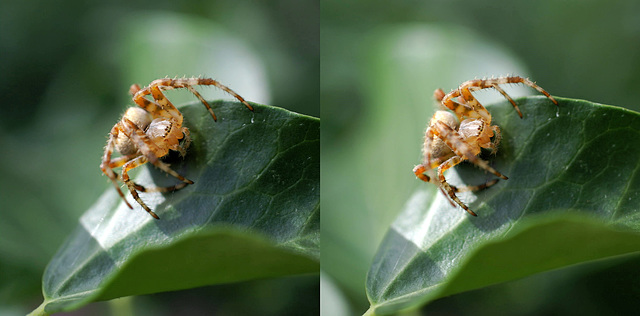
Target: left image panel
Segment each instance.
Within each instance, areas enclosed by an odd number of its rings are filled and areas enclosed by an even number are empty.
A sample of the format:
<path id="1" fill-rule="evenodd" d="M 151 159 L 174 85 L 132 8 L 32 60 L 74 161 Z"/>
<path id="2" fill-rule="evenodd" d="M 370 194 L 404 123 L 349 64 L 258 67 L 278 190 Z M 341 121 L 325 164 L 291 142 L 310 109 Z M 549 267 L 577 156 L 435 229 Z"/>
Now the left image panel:
<path id="1" fill-rule="evenodd" d="M 320 6 L 318 0 L 289 3 L 222 0 L 214 3 L 163 1 L 89 5 L 73 0 L 64 5 L 37 0 L 35 4 L 0 4 L 2 18 L 2 115 L 0 119 L 0 143 L 5 152 L 0 158 L 0 306 L 1 315 L 46 315 L 69 312 L 79 315 L 319 315 L 320 287 L 320 73 Z"/>

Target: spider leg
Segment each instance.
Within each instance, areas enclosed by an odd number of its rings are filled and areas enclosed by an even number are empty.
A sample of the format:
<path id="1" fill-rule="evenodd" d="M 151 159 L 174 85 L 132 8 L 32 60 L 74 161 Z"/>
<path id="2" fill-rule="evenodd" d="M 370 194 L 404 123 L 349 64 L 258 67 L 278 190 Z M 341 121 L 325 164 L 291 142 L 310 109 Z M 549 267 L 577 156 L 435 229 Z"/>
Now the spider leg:
<path id="1" fill-rule="evenodd" d="M 494 85 L 493 88 L 503 95 L 506 99 L 510 102 L 517 112 L 520 118 L 523 118 L 523 115 L 515 101 L 498 85 Z"/>
<path id="2" fill-rule="evenodd" d="M 493 168 L 485 161 L 476 156 L 478 155 L 480 150 L 479 146 L 475 152 L 470 145 L 466 141 L 459 133 L 440 121 L 436 121 L 434 125 L 436 128 L 433 129 L 434 133 L 443 140 L 448 147 L 458 156 L 469 161 L 479 167 L 503 179 L 507 180 L 508 178 Z"/>
<path id="3" fill-rule="evenodd" d="M 501 135 L 500 128 L 496 125 L 491 126 L 492 129 L 494 134 L 494 139 L 490 146 L 491 154 L 496 154 L 497 150 L 502 138 L 502 133 Z"/>
<path id="4" fill-rule="evenodd" d="M 431 130 L 431 126 L 429 126 L 426 131 L 425 134 L 425 139 L 423 147 L 423 151 L 425 159 L 425 161 L 423 161 L 423 164 L 429 165 L 429 169 L 433 169 L 435 166 L 430 162 L 432 162 L 431 155 L 431 150 L 434 133 Z M 415 168 L 414 170 L 414 174 L 416 172 Z"/>
<path id="5" fill-rule="evenodd" d="M 111 160 L 109 164 L 110 169 L 117 168 L 122 166 L 129 161 L 140 156 L 140 154 L 133 154 L 135 155 L 130 155 L 118 157 Z M 175 189 L 171 189 L 174 187 L 162 188 L 157 188 L 159 189 L 154 188 L 150 189 L 146 188 L 143 186 L 133 182 L 133 184 L 137 191 L 144 192 L 169 192 L 177 190 L 187 185 L 186 183 L 181 183 L 185 185 Z M 118 173 L 114 171 L 113 172 L 117 178 L 118 177 Z M 177 186 L 173 186 L 176 187 L 179 185 L 175 185 Z"/>
<path id="6" fill-rule="evenodd" d="M 442 193 L 447 199 L 451 204 L 451 205 L 455 207 L 455 206 L 454 202 L 450 199 L 448 194 L 447 194 L 443 188 L 436 180 L 436 179 L 429 176 L 424 173 L 427 171 L 427 167 L 423 164 L 422 164 L 415 167 L 414 167 L 413 171 L 416 176 L 423 181 L 433 183 L 437 185 Z M 452 186 L 454 190 L 454 191 L 458 189 Z"/>
<path id="7" fill-rule="evenodd" d="M 470 186 L 465 186 L 461 187 L 451 186 L 451 187 L 455 193 L 464 192 L 473 192 L 483 190 L 492 186 L 496 184 L 499 180 L 500 179 L 494 179 L 480 185 Z"/>
<path id="8" fill-rule="evenodd" d="M 489 113 L 471 93 L 471 92 L 467 87 L 461 86 L 461 87 L 444 96 L 441 101 L 442 105 L 454 112 L 460 121 L 464 120 L 464 118 L 481 118 L 485 120 L 491 121 L 491 117 Z M 462 100 L 456 101 L 459 96 Z M 465 100 L 464 104 L 460 101 Z"/>
<path id="9" fill-rule="evenodd" d="M 185 178 L 173 170 L 169 168 L 169 165 L 159 160 L 158 156 L 162 157 L 167 154 L 164 152 L 148 138 L 146 134 L 130 120 L 123 118 L 123 121 L 132 132 L 131 135 L 127 135 L 136 145 L 136 146 L 148 161 L 158 168 L 180 180 L 188 184 L 193 184 L 194 182 Z M 163 153 L 160 155 L 155 153 Z"/>
<path id="10" fill-rule="evenodd" d="M 147 95 L 152 93 L 148 89 L 142 90 L 139 85 L 133 84 L 130 88 L 130 92 L 133 96 L 133 100 L 135 103 L 146 111 L 150 113 L 155 117 L 161 117 L 169 119 L 173 117 L 171 113 L 165 109 L 163 105 L 157 102 L 148 100 L 143 96 Z M 144 90 L 148 92 L 146 94 L 142 94 Z M 166 100 L 163 94 L 162 98 Z M 154 97 L 155 100 L 159 100 L 158 99 Z"/>
<path id="11" fill-rule="evenodd" d="M 161 107 L 163 111 L 161 115 L 168 119 L 173 119 L 177 122 L 178 126 L 181 126 L 183 121 L 183 117 L 181 113 L 177 109 L 166 97 L 162 92 L 160 88 L 156 86 L 149 87 L 152 96 L 156 103 Z M 143 100 L 147 99 L 141 98 Z"/>
<path id="12" fill-rule="evenodd" d="M 190 145 L 192 140 L 191 138 L 189 129 L 185 127 L 182 127 L 182 132 L 184 136 L 183 138 L 183 142 L 178 147 L 178 151 L 182 157 L 186 157 L 186 151 Z"/>
<path id="13" fill-rule="evenodd" d="M 447 152 L 443 152 L 444 148 L 440 148 L 441 144 L 437 143 L 441 139 L 436 139 L 437 135 L 433 130 L 433 127 L 430 126 L 425 133 L 425 139 L 422 152 L 423 152 L 424 161 L 423 162 L 424 168 L 430 170 L 435 168 L 443 162 L 449 158 L 455 154 L 445 147 Z M 434 159 L 434 152 L 437 155 Z M 434 140 L 436 142 L 434 146 Z"/>
<path id="14" fill-rule="evenodd" d="M 175 186 L 163 187 L 159 187 L 147 188 L 134 182 L 133 183 L 134 188 L 138 191 L 147 193 L 152 192 L 163 192 L 161 193 L 169 192 L 173 192 L 181 189 L 187 186 L 189 184 L 184 182 L 174 185 Z"/>
<path id="15" fill-rule="evenodd" d="M 196 96 L 207 109 L 214 120 L 215 121 L 217 121 L 217 118 L 214 112 L 208 103 L 200 94 L 196 89 L 191 86 L 190 85 L 185 87 Z"/>
<path id="16" fill-rule="evenodd" d="M 120 187 L 117 181 L 118 177 L 116 173 L 112 169 L 110 165 L 111 160 L 111 156 L 115 145 L 115 141 L 120 131 L 120 123 L 117 123 L 112 129 L 110 133 L 108 142 L 107 143 L 100 168 L 104 174 L 108 176 L 111 181 L 116 189 L 116 190 L 127 206 L 132 210 L 132 206 L 129 204 L 120 188 Z"/>
<path id="17" fill-rule="evenodd" d="M 490 88 L 494 88 L 504 96 L 514 107 L 522 119 L 522 114 L 516 103 L 499 85 L 504 84 L 524 84 L 536 90 L 551 100 L 554 104 L 558 105 L 558 102 L 545 90 L 533 82 L 526 78 L 516 76 L 511 77 L 505 77 L 489 79 L 477 79 L 468 81 L 461 84 L 459 88 L 442 97 L 441 104 L 455 112 L 460 119 L 464 117 L 475 118 L 482 118 L 490 124 L 491 118 L 489 114 L 486 110 L 470 92 Z M 453 99 L 461 95 L 471 108 L 467 108 L 457 105 Z"/>
<path id="18" fill-rule="evenodd" d="M 544 95 L 552 101 L 556 106 L 558 103 L 548 92 L 538 85 L 527 78 L 516 76 L 513 77 L 507 77 L 501 78 L 491 79 L 489 83 L 494 87 L 499 84 L 510 83 L 521 83 L 530 87 L 536 90 L 540 93 Z"/>
<path id="19" fill-rule="evenodd" d="M 463 160 L 458 156 L 454 156 L 449 159 L 442 164 L 438 168 L 438 178 L 440 183 L 441 189 L 447 193 L 445 196 L 447 196 L 454 201 L 470 214 L 477 217 L 477 214 L 470 210 L 466 204 L 465 204 L 456 196 L 454 188 L 447 182 L 444 176 L 444 171 L 460 163 Z"/>
<path id="20" fill-rule="evenodd" d="M 253 111 L 253 107 L 243 98 L 238 94 L 226 86 L 213 79 L 207 78 L 177 78 L 175 79 L 166 78 L 162 79 L 158 79 L 151 82 L 149 86 L 143 89 L 136 91 L 134 97 L 134 101 L 139 104 L 137 100 L 144 99 L 144 96 L 151 94 L 150 87 L 158 87 L 163 90 L 168 90 L 178 88 L 187 88 L 206 106 L 215 121 L 217 119 L 210 106 L 204 99 L 192 86 L 199 85 L 212 85 L 230 94 L 246 106 L 249 110 Z"/>
<path id="21" fill-rule="evenodd" d="M 117 168 L 122 166 L 123 165 L 128 161 L 140 156 L 141 155 L 137 153 L 135 154 L 122 156 L 115 158 L 111 159 L 109 163 L 109 167 L 113 169 L 113 168 Z"/>
<path id="22" fill-rule="evenodd" d="M 420 165 L 415 166 L 413 170 L 414 174 L 420 179 L 425 182 L 434 182 L 432 178 L 425 174 L 425 173 L 428 169 L 427 168 L 424 164 L 420 164 Z"/>
<path id="23" fill-rule="evenodd" d="M 136 190 L 136 185 L 130 179 L 128 174 L 129 170 L 137 167 L 147 162 L 147 160 L 144 156 L 140 156 L 136 158 L 125 163 L 122 169 L 122 177 L 123 181 L 128 187 L 133 197 L 150 215 L 156 219 L 160 219 L 142 200 L 139 196 Z"/>
<path id="24" fill-rule="evenodd" d="M 141 98 L 139 99 L 134 99 L 134 102 L 139 106 L 156 117 L 160 117 L 169 118 L 172 116 L 158 104 L 149 100 L 145 98 Z"/>
<path id="25" fill-rule="evenodd" d="M 514 107 L 522 119 L 522 114 L 514 100 L 503 90 L 498 85 L 505 84 L 523 84 L 528 86 L 536 90 L 540 93 L 544 95 L 552 101 L 556 106 L 559 103 L 545 90 L 530 80 L 529 79 L 517 76 L 513 76 L 511 77 L 506 77 L 487 79 L 481 79 L 471 80 L 466 82 L 461 85 L 461 89 L 463 87 L 472 88 L 473 91 L 482 89 L 493 88 L 502 94 Z"/>

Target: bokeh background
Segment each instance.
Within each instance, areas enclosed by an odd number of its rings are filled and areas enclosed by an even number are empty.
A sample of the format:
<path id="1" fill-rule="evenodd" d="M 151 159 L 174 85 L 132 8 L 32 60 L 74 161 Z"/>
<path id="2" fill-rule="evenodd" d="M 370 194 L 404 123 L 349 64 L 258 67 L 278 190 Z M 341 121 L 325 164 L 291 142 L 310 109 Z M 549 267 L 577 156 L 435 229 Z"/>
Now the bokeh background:
<path id="1" fill-rule="evenodd" d="M 219 80 L 250 101 L 277 106 L 308 115 L 319 116 L 319 2 L 311 0 L 251 1 L 247 0 L 185 1 L 83 1 L 9 0 L 0 2 L 0 136 L 0 254 L 0 315 L 25 315 L 42 302 L 40 283 L 45 266 L 77 222 L 80 215 L 111 185 L 98 168 L 109 130 L 128 106 L 133 105 L 128 93 L 131 83 L 145 85 L 157 78 L 201 75 Z M 200 314 L 231 315 L 318 315 L 319 277 L 315 275 L 249 282 L 115 300 L 107 303 L 94 303 L 72 314 L 77 315 L 196 315 Z M 183 91 L 172 91 L 170 97 L 174 104 L 196 101 L 195 97 Z M 208 99 L 233 99 L 209 86 L 197 89 Z"/>
<path id="2" fill-rule="evenodd" d="M 390 224 L 412 194 L 425 184 L 415 178 L 411 169 L 422 160 L 420 151 L 425 127 L 434 110 L 433 91 L 440 87 L 447 92 L 468 79 L 508 75 L 528 76 L 553 95 L 586 100 L 640 110 L 640 17 L 640 3 L 632 1 L 568 1 L 448 0 L 407 1 L 324 0 L 321 7 L 321 46 L 322 190 L 321 308 L 324 315 L 358 315 L 366 311 L 365 277 L 379 243 Z M 416 315 L 520 315 L 575 314 L 585 315 L 624 314 L 640 303 L 640 256 L 633 256 L 576 266 L 442 299 L 412 313 Z M 501 99 L 499 93 L 478 92 L 479 100 L 484 104 Z M 538 94 L 533 90 L 521 88 L 507 91 L 516 96 Z M 639 298 L 629 302 L 616 293 L 622 292 Z"/>

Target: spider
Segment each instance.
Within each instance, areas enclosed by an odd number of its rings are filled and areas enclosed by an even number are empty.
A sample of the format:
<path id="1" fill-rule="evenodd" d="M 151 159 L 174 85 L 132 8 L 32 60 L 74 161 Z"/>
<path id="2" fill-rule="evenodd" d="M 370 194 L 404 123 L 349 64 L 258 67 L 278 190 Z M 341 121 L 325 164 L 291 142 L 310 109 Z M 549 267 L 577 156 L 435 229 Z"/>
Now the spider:
<path id="1" fill-rule="evenodd" d="M 120 189 L 118 182 L 118 174 L 112 170 L 122 166 L 122 174 L 120 179 L 126 184 L 134 199 L 155 219 L 160 219 L 139 197 L 138 192 L 170 192 L 178 190 L 194 182 L 185 178 L 172 169 L 159 159 L 169 154 L 170 150 L 177 151 L 184 157 L 191 142 L 189 129 L 183 126 L 183 117 L 181 113 L 164 95 L 162 91 L 180 88 L 186 88 L 196 96 L 208 110 L 214 121 L 218 119 L 206 100 L 192 87 L 196 85 L 211 85 L 219 88 L 233 96 L 246 106 L 249 110 L 253 111 L 253 107 L 246 102 L 242 97 L 227 87 L 215 80 L 206 78 L 186 78 L 172 79 L 166 78 L 152 81 L 148 86 L 142 89 L 136 84 L 132 85 L 130 89 L 134 101 L 139 107 L 129 107 L 120 120 L 111 129 L 100 167 L 103 173 L 109 177 L 120 196 L 128 207 L 133 209 Z M 169 187 L 146 188 L 132 181 L 128 173 L 132 169 L 140 166 L 148 162 L 183 182 Z M 122 156 L 115 158 L 111 158 L 114 147 Z M 151 94 L 153 102 L 145 97 Z"/>
<path id="2" fill-rule="evenodd" d="M 423 151 L 423 163 L 413 169 L 414 174 L 423 181 L 436 184 L 453 207 L 456 203 L 471 215 L 478 216 L 455 195 L 459 192 L 470 191 L 476 191 L 487 188 L 497 183 L 499 179 L 495 179 L 483 184 L 475 186 L 456 187 L 449 184 L 442 173 L 448 169 L 466 160 L 504 180 L 509 179 L 493 168 L 484 160 L 478 157 L 483 147 L 495 154 L 501 139 L 500 128 L 496 125 L 491 125 L 491 114 L 478 101 L 471 93 L 483 89 L 493 88 L 502 94 L 513 106 L 521 119 L 523 116 L 515 101 L 498 85 L 503 84 L 523 84 L 533 88 L 546 96 L 557 106 L 558 102 L 548 93 L 529 79 L 514 76 L 491 79 L 477 79 L 464 82 L 456 89 L 446 95 L 440 88 L 434 92 L 435 99 L 452 112 L 441 110 L 435 112 L 426 130 Z M 437 167 L 437 179 L 424 173 Z"/>

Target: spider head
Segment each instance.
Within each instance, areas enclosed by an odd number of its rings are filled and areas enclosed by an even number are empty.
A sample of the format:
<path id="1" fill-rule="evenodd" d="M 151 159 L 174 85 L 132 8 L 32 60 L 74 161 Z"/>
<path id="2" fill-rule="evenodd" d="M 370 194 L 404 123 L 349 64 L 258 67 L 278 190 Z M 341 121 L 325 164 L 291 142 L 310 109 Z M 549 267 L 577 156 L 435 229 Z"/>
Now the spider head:
<path id="1" fill-rule="evenodd" d="M 151 141 L 157 144 L 162 144 L 165 146 L 159 146 L 163 149 L 163 153 L 156 153 L 157 155 L 162 156 L 166 155 L 165 149 L 170 149 L 174 150 L 178 148 L 179 140 L 183 138 L 183 133 L 180 128 L 177 128 L 177 124 L 169 120 L 162 118 L 155 118 L 151 123 L 147 131 L 147 135 Z"/>
<path id="2" fill-rule="evenodd" d="M 465 139 L 469 143 L 474 143 L 483 148 L 489 148 L 491 145 L 491 139 L 494 135 L 493 131 L 487 123 L 481 119 L 467 119 L 462 121 L 459 128 L 459 132 Z"/>

